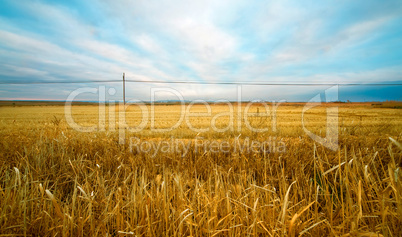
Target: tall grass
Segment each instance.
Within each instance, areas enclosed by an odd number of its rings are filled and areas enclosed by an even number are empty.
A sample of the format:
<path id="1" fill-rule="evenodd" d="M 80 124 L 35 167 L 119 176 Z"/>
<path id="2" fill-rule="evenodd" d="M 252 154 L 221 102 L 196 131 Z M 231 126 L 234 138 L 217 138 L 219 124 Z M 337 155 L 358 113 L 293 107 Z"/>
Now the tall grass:
<path id="1" fill-rule="evenodd" d="M 221 236 L 340 236 L 399 236 L 402 232 L 402 177 L 400 167 L 402 163 L 401 134 L 388 134 L 364 136 L 341 134 L 340 149 L 336 152 L 328 150 L 300 133 L 290 137 L 278 135 L 286 144 L 286 153 L 265 152 L 257 153 L 243 151 L 219 152 L 197 152 L 193 143 L 189 153 L 185 155 L 173 152 L 159 153 L 154 158 L 151 154 L 131 152 L 128 146 L 119 146 L 117 133 L 78 133 L 68 128 L 63 122 L 55 124 L 50 123 L 45 126 L 37 125 L 26 126 L 25 130 L 3 125 L 0 144 L 0 236 Z M 227 134 L 226 138 L 231 144 L 235 143 L 237 134 Z M 263 135 L 256 134 L 252 139 L 263 140 Z M 215 136 L 211 135 L 204 138 L 213 140 Z M 402 127 L 398 124 L 396 132 Z"/>

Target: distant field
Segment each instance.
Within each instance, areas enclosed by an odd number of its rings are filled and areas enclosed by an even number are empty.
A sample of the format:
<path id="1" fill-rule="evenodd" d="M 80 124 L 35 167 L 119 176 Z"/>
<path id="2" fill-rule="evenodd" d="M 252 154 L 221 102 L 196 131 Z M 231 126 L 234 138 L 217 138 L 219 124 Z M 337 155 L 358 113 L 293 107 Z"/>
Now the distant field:
<path id="1" fill-rule="evenodd" d="M 0 223 L 0 236 L 26 235 L 39 236 L 252 236 L 335 236 L 347 234 L 351 236 L 398 236 L 402 231 L 402 144 L 402 111 L 398 102 L 372 103 L 329 103 L 314 107 L 302 114 L 305 103 L 269 104 L 267 112 L 262 104 L 214 104 L 209 108 L 202 104 L 180 106 L 167 104 L 138 106 L 130 105 L 124 114 L 118 106 L 108 105 L 100 108 L 95 104 L 72 105 L 70 122 L 62 103 L 1 102 L 0 104 Z M 337 151 L 329 149 L 306 134 L 306 130 L 321 137 L 326 137 L 327 122 L 333 118 L 327 115 L 326 110 L 337 106 Z M 89 132 L 81 132 L 71 127 L 72 122 L 81 129 L 94 128 Z"/>

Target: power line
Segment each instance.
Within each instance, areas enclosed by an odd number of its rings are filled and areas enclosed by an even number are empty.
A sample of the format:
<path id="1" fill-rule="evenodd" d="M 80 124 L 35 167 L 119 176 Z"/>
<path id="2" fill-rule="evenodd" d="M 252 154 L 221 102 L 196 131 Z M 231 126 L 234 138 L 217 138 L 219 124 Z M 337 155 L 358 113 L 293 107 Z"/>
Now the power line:
<path id="1" fill-rule="evenodd" d="M 337 86 L 335 85 L 342 86 L 402 86 L 402 83 L 315 83 L 311 82 L 305 83 L 297 83 L 285 82 L 287 83 L 279 82 L 209 82 L 187 81 L 169 81 L 147 80 L 140 80 L 126 79 L 125 82 L 140 83 L 144 83 L 167 84 L 187 84 L 210 85 L 242 85 L 279 86 Z M 20 85 L 43 84 L 74 84 L 97 83 L 121 83 L 121 80 L 96 80 L 92 81 L 51 81 L 43 82 L 45 81 L 37 82 L 0 82 L 0 84 L 7 85 Z"/>
<path id="2" fill-rule="evenodd" d="M 138 83 L 140 82 L 147 83 L 170 84 L 189 84 L 222 85 L 268 85 L 273 86 L 277 85 L 282 86 L 333 86 L 337 85 L 342 86 L 402 86 L 402 83 L 315 83 L 309 82 L 311 83 L 294 83 L 286 82 L 288 83 L 266 82 L 208 82 L 186 81 L 160 81 L 150 80 L 146 81 L 136 80 L 132 80 L 128 79 L 130 80 L 126 80 L 126 82 L 134 82 Z"/>
<path id="3" fill-rule="evenodd" d="M 119 80 L 97 80 L 93 81 L 49 81 L 43 82 L 45 81 L 33 82 L 0 82 L 0 84 L 17 85 L 21 85 L 40 84 L 73 84 L 92 83 L 103 83 L 118 82 L 122 82 Z"/>

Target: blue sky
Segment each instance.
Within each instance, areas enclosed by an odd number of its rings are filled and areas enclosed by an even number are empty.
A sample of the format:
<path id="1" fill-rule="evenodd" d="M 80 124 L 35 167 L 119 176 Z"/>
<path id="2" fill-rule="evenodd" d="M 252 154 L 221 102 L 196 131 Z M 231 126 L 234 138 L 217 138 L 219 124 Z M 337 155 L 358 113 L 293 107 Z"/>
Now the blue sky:
<path id="1" fill-rule="evenodd" d="M 77 88 L 105 86 L 115 88 L 117 93 L 107 99 L 121 99 L 121 83 L 41 84 L 28 85 L 3 84 L 10 82 L 15 83 L 120 80 L 123 71 L 131 80 L 222 82 L 356 83 L 402 83 L 402 5 L 400 1 L 173 1 L 86 0 L 56 1 L 0 0 L 0 83 L 0 99 L 65 100 L 69 94 Z M 236 99 L 237 87 L 232 85 L 210 85 L 127 83 L 127 99 L 150 100 L 150 88 L 169 86 L 180 92 L 186 100 L 197 99 Z M 327 87 L 243 86 L 242 90 L 243 100 L 261 99 L 270 100 L 307 101 Z M 401 86 L 393 87 L 340 87 L 339 99 L 356 101 L 373 100 L 402 100 Z M 95 94 L 82 95 L 82 99 L 97 99 Z M 172 99 L 167 93 L 166 99 Z"/>

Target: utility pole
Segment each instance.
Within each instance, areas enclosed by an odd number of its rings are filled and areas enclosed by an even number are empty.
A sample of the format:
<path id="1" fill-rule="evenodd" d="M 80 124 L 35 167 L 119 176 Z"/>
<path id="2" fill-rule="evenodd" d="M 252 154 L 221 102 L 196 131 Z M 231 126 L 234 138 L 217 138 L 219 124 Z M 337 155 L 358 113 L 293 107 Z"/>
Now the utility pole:
<path id="1" fill-rule="evenodd" d="M 123 71 L 123 104 L 125 109 L 125 100 L 126 102 L 125 97 L 125 74 Z"/>

